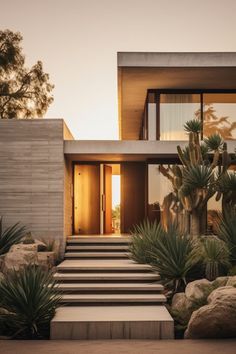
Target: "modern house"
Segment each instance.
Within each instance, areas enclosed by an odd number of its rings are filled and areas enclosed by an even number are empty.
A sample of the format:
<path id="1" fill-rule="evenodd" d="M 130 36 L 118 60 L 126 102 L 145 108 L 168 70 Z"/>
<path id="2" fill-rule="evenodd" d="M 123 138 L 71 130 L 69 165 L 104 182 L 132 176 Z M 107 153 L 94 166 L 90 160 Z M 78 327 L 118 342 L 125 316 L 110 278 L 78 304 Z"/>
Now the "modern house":
<path id="1" fill-rule="evenodd" d="M 139 222 L 147 216 L 152 219 L 160 217 L 160 206 L 168 188 L 168 181 L 158 172 L 158 164 L 166 164 L 177 162 L 176 144 L 184 145 L 187 138 L 182 125 L 188 120 L 198 116 L 203 122 L 203 136 L 218 130 L 228 142 L 229 151 L 234 151 L 236 135 L 236 53 L 121 53 L 117 57 L 118 81 L 119 123 L 120 141 L 92 141 L 74 140 L 63 119 L 11 120 L 0 120 L 0 214 L 6 217 L 8 223 L 19 221 L 29 226 L 35 236 L 41 236 L 59 239 L 63 243 L 66 236 L 76 234 L 110 234 L 115 231 L 112 227 L 112 190 L 111 183 L 113 175 L 120 175 L 120 233 L 128 233 L 134 224 Z"/>
<path id="2" fill-rule="evenodd" d="M 35 237 L 51 238 L 60 241 L 63 256 L 67 237 L 67 259 L 59 265 L 55 277 L 63 282 L 62 287 L 66 293 L 62 302 L 79 305 L 61 308 L 52 322 L 51 335 L 52 339 L 125 338 L 173 338 L 173 321 L 163 304 L 166 299 L 157 274 L 152 273 L 150 266 L 135 263 L 126 259 L 130 238 L 126 236 L 109 237 L 115 233 L 128 234 L 133 226 L 147 217 L 152 220 L 159 219 L 163 214 L 163 202 L 170 189 L 169 181 L 160 173 L 159 166 L 179 162 L 176 145 L 185 146 L 187 138 L 183 127 L 186 121 L 197 117 L 203 124 L 202 138 L 218 131 L 227 142 L 229 152 L 234 152 L 236 135 L 236 53 L 118 53 L 118 92 L 120 141 L 91 141 L 75 140 L 62 119 L 0 120 L 0 215 L 6 216 L 5 221 L 10 224 L 20 221 L 29 227 Z M 102 306 L 81 308 L 81 303 L 107 304 L 106 312 Z M 208 209 L 217 209 L 221 206 L 213 200 L 208 203 Z M 118 199 L 114 184 L 118 189 Z M 90 259 L 81 261 L 82 257 Z"/>

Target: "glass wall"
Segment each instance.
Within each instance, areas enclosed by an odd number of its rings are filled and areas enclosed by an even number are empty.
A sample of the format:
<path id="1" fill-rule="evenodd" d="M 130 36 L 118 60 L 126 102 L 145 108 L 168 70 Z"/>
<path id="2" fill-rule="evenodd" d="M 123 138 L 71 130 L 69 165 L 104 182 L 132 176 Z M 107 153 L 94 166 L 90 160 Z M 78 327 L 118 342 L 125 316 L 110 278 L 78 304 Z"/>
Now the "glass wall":
<path id="1" fill-rule="evenodd" d="M 160 140 L 187 140 L 188 136 L 184 130 L 184 124 L 189 120 L 199 117 L 201 97 L 200 94 L 172 94 L 160 94 L 160 113 L 159 111 L 160 119 Z"/>
<path id="2" fill-rule="evenodd" d="M 215 133 L 219 133 L 225 140 L 229 140 L 236 139 L 236 94 L 232 93 L 228 94 L 214 93 L 203 94 L 203 102 L 204 106 L 203 117 L 204 121 L 203 128 L 203 132 L 204 136 L 208 136 Z"/>

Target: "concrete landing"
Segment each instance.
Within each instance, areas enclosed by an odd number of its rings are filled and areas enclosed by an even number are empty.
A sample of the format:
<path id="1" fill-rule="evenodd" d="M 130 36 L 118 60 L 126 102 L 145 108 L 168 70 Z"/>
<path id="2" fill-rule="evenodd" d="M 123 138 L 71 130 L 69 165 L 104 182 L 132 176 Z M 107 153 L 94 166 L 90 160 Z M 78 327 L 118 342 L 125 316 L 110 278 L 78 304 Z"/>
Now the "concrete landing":
<path id="1" fill-rule="evenodd" d="M 51 339 L 78 339 L 82 340 L 91 339 L 164 339 L 170 339 L 174 338 L 173 324 L 173 320 L 167 310 L 164 306 L 106 306 L 105 308 L 101 306 L 91 306 L 75 307 L 62 307 L 58 309 L 54 318 L 51 322 Z"/>

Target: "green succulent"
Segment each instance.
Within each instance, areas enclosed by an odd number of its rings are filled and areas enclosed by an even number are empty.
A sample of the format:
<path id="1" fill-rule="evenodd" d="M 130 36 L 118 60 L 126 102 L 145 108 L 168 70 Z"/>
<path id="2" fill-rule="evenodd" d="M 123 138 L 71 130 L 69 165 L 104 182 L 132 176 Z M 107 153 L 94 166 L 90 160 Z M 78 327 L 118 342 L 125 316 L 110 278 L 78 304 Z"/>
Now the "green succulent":
<path id="1" fill-rule="evenodd" d="M 189 133 L 195 133 L 199 134 L 202 130 L 202 122 L 198 119 L 194 119 L 187 121 L 184 126 L 184 130 Z"/>
<path id="2" fill-rule="evenodd" d="M 19 222 L 13 225 L 8 227 L 3 230 L 3 219 L 4 218 L 0 217 L 0 255 L 7 253 L 12 245 L 19 243 L 23 238 L 25 235 L 27 231 L 26 227 L 21 225 Z"/>
<path id="3" fill-rule="evenodd" d="M 210 167 L 202 165 L 192 165 L 188 168 L 185 168 L 183 172 L 183 180 L 186 185 L 186 188 L 195 189 L 207 188 L 214 177 L 212 169 Z"/>
<path id="4" fill-rule="evenodd" d="M 158 272 L 162 280 L 166 285 L 167 287 L 171 288 L 174 292 L 183 290 L 187 283 L 187 278 L 190 272 L 197 263 L 199 258 L 193 241 L 189 236 L 182 234 L 178 231 L 177 225 L 173 224 L 168 226 L 168 231 L 160 234 L 156 241 L 151 254 L 153 260 L 152 263 L 153 269 Z"/>
<path id="5" fill-rule="evenodd" d="M 221 275 L 223 275 L 222 271 L 230 267 L 230 253 L 227 244 L 216 236 L 204 236 L 200 238 L 197 247 L 199 251 L 199 255 L 201 256 L 205 269 L 206 278 L 211 281 L 215 279 Z"/>
<path id="6" fill-rule="evenodd" d="M 161 226 L 157 221 L 151 222 L 147 219 L 138 225 L 135 225 L 131 234 L 132 236 L 132 242 L 129 249 L 131 254 L 131 258 L 140 263 L 151 263 L 152 260 L 150 252 L 155 244 L 157 239 L 161 233 L 163 233 Z"/>
<path id="7" fill-rule="evenodd" d="M 0 315 L 0 322 L 10 335 L 14 338 L 36 339 L 37 338 L 48 338 L 49 334 L 50 322 L 54 315 L 55 311 L 59 304 L 61 296 L 56 284 L 51 273 L 47 272 L 43 269 L 34 265 L 30 265 L 17 271 L 10 272 L 0 283 L 0 307 L 7 311 L 6 313 Z"/>
<path id="8" fill-rule="evenodd" d="M 224 141 L 220 135 L 216 133 L 204 139 L 204 143 L 205 143 L 209 151 L 215 151 L 223 148 Z"/>

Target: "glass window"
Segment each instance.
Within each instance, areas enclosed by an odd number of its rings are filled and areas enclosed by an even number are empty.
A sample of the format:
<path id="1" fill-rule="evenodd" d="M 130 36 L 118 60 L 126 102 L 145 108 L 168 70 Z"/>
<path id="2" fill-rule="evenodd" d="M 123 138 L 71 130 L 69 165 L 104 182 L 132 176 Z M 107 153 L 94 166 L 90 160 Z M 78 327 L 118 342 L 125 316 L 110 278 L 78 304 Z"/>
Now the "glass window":
<path id="1" fill-rule="evenodd" d="M 160 140 L 188 140 L 188 136 L 184 130 L 184 124 L 189 120 L 200 117 L 200 94 L 160 94 Z"/>
<path id="2" fill-rule="evenodd" d="M 204 119 L 203 132 L 204 136 L 208 136 L 212 134 L 217 133 L 221 134 L 225 140 L 229 140 L 236 139 L 236 94 L 232 93 L 228 94 L 214 93 L 210 93 L 208 94 L 203 94 L 204 112 Z"/>

